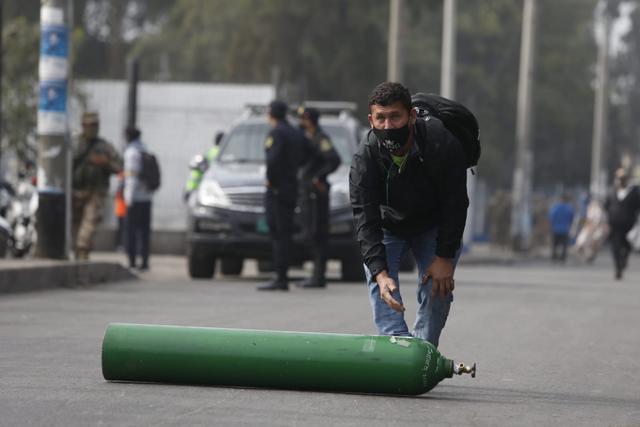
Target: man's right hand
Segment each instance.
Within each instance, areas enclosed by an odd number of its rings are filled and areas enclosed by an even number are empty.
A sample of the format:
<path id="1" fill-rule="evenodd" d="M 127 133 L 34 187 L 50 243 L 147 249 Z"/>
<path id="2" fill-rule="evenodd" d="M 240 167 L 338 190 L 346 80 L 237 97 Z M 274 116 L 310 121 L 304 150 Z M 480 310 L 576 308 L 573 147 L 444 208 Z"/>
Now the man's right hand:
<path id="1" fill-rule="evenodd" d="M 405 307 L 399 302 L 392 297 L 393 292 L 398 289 L 394 279 L 388 276 L 386 269 L 376 275 L 375 279 L 379 287 L 380 295 L 382 300 L 391 308 L 396 311 L 401 312 L 405 312 Z"/>

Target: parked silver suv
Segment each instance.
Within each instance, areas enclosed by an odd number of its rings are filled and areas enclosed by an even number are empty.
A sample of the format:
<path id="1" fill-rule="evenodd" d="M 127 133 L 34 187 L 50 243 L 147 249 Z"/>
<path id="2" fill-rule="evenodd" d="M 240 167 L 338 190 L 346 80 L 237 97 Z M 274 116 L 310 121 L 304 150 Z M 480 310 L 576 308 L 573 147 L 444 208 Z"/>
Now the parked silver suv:
<path id="1" fill-rule="evenodd" d="M 264 140 L 270 129 L 264 113 L 258 109 L 253 109 L 231 129 L 223 141 L 219 155 L 206 172 L 198 190 L 189 200 L 188 224 L 187 238 L 189 274 L 195 278 L 211 278 L 215 272 L 216 260 L 220 260 L 221 272 L 226 275 L 241 274 L 244 259 L 251 258 L 257 259 L 261 268 L 267 270 L 271 260 L 272 245 L 268 233 L 264 210 L 265 178 Z M 328 178 L 331 184 L 330 205 L 330 234 L 328 246 L 329 259 L 338 259 L 341 263 L 341 278 L 346 281 L 358 281 L 363 279 L 362 262 L 355 236 L 348 191 L 348 177 L 350 164 L 362 131 L 361 125 L 352 115 L 353 105 L 345 103 L 304 103 L 322 110 L 320 124 L 332 140 L 342 160 L 342 165 Z M 313 256 L 311 249 L 302 237 L 300 219 L 296 218 L 294 238 L 293 263 L 300 264 Z"/>

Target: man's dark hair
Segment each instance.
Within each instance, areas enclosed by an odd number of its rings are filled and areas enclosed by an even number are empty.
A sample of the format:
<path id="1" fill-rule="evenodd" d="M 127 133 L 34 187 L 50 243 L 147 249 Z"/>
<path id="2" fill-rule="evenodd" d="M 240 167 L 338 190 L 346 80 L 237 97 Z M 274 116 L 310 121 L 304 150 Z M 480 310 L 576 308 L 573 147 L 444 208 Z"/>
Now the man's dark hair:
<path id="1" fill-rule="evenodd" d="M 139 138 L 141 134 L 140 130 L 134 127 L 130 126 L 125 129 L 125 134 L 127 141 L 131 142 Z"/>
<path id="2" fill-rule="evenodd" d="M 300 115 L 302 118 L 306 118 L 310 120 L 313 124 L 313 125 L 317 126 L 319 121 L 320 113 L 316 108 L 303 108 L 303 109 Z"/>
<path id="3" fill-rule="evenodd" d="M 373 105 L 389 106 L 399 101 L 408 111 L 411 111 L 411 95 L 408 89 L 398 82 L 383 82 L 374 88 L 370 94 L 368 100 L 369 108 Z"/>
<path id="4" fill-rule="evenodd" d="M 285 119 L 288 108 L 287 104 L 283 101 L 279 100 L 273 100 L 269 105 L 268 109 L 269 115 L 273 118 L 277 120 L 281 120 Z"/>

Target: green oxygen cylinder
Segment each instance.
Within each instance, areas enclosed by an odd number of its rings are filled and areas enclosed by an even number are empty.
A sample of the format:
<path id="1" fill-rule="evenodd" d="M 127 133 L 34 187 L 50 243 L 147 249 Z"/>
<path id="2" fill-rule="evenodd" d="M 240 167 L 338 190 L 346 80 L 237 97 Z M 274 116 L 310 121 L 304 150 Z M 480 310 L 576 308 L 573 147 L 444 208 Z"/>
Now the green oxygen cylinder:
<path id="1" fill-rule="evenodd" d="M 445 378 L 469 372 L 475 378 L 475 366 L 464 366 L 442 356 L 433 345 L 420 339 L 408 337 L 368 336 L 337 334 L 246 330 L 114 323 L 107 326 L 102 347 L 102 368 L 104 379 L 112 381 L 153 382 L 345 392 L 387 394 L 418 395 L 429 391 Z"/>

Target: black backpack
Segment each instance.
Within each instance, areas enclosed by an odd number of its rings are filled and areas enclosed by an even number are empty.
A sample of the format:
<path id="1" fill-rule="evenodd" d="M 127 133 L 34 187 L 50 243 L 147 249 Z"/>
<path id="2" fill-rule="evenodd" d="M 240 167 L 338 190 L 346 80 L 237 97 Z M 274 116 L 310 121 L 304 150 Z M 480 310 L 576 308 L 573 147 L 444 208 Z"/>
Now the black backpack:
<path id="1" fill-rule="evenodd" d="M 471 168 L 477 165 L 481 152 L 478 121 L 472 112 L 461 104 L 435 94 L 427 94 L 419 92 L 412 96 L 412 106 L 418 110 L 418 117 L 422 119 L 432 116 L 440 120 L 443 124 L 461 143 L 465 153 L 467 161 L 467 168 Z"/>
<path id="2" fill-rule="evenodd" d="M 161 181 L 161 174 L 159 165 L 156 156 L 151 153 L 146 151 L 141 151 L 141 169 L 139 175 L 140 180 L 145 184 L 148 190 L 155 191 L 160 187 Z"/>

